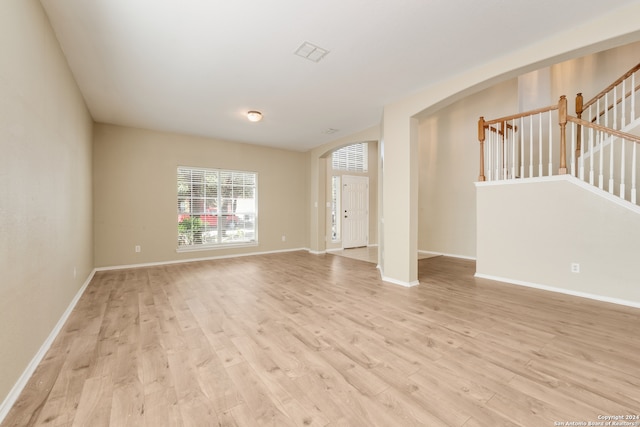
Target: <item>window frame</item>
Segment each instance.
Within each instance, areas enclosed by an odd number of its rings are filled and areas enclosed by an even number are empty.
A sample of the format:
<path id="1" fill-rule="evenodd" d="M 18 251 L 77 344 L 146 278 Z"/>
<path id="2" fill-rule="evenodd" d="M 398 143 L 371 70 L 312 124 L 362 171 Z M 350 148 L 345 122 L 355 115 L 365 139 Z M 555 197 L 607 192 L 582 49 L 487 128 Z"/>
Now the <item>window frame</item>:
<path id="1" fill-rule="evenodd" d="M 331 155 L 331 160 L 332 170 L 359 173 L 368 173 L 368 158 L 369 142 L 358 142 L 347 145 L 336 150 Z"/>
<path id="2" fill-rule="evenodd" d="M 176 234 L 177 252 L 185 252 L 231 248 L 258 246 L 258 204 L 259 177 L 257 172 L 215 168 L 188 166 L 177 166 L 176 171 L 176 220 Z M 181 197 L 179 186 L 181 174 L 188 173 L 193 174 L 193 172 L 199 172 L 205 174 L 212 173 L 216 175 L 216 193 L 215 197 L 211 197 L 203 196 L 203 204 L 205 207 L 208 199 L 215 200 L 215 207 L 216 239 L 219 242 L 208 242 L 184 244 L 180 243 L 181 234 L 179 229 L 180 219 L 181 215 L 190 215 L 197 216 L 208 215 L 208 212 L 184 212 L 181 208 L 181 202 L 185 201 L 184 196 Z M 247 215 L 253 215 L 253 238 L 249 240 L 243 240 L 235 242 L 231 241 L 222 241 L 222 230 L 217 226 L 227 220 L 223 217 L 230 215 L 236 216 L 237 211 L 235 207 L 231 213 L 225 212 L 220 208 L 224 205 L 224 199 L 230 199 L 224 196 L 222 188 L 226 184 L 222 182 L 221 177 L 226 174 L 242 174 L 251 176 L 254 202 L 253 213 L 247 211 Z M 193 202 L 193 195 L 189 195 L 190 202 Z M 193 192 L 193 180 L 191 184 L 190 192 Z M 246 184 L 240 185 L 244 188 Z M 236 200 L 237 203 L 238 198 L 231 198 Z"/>
<path id="3" fill-rule="evenodd" d="M 331 243 L 337 243 L 341 241 L 341 233 L 342 229 L 341 218 L 341 197 L 342 175 L 332 175 L 331 180 L 331 220 L 330 218 L 331 226 Z"/>

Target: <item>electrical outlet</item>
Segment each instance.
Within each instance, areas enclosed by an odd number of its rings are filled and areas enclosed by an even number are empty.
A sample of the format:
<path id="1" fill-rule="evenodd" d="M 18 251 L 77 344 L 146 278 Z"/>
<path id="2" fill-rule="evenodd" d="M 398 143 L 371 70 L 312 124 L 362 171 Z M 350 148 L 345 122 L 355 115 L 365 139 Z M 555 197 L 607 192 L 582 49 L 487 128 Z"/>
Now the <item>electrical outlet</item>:
<path id="1" fill-rule="evenodd" d="M 285 242 L 286 240 L 286 236 L 284 235 L 282 235 L 282 242 Z"/>
<path id="2" fill-rule="evenodd" d="M 136 253 L 140 253 L 141 251 L 141 247 L 140 245 L 136 245 L 135 247 L 135 251 Z"/>
<path id="3" fill-rule="evenodd" d="M 73 277 L 76 278 L 77 276 L 77 269 L 75 266 L 73 269 Z"/>
<path id="4" fill-rule="evenodd" d="M 571 272 L 574 273 L 580 273 L 580 264 L 578 263 L 571 263 Z"/>

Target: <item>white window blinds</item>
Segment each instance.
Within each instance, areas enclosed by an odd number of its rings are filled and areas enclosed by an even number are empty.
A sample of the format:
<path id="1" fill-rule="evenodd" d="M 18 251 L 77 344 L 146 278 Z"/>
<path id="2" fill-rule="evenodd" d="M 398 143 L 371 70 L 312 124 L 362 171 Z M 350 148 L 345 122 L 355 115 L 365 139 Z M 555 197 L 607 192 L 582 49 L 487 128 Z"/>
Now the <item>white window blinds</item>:
<path id="1" fill-rule="evenodd" d="M 357 143 L 347 146 L 346 146 L 333 152 L 332 157 L 332 166 L 333 170 L 338 170 L 356 172 L 367 172 L 368 168 L 368 143 Z"/>
<path id="2" fill-rule="evenodd" d="M 177 213 L 178 247 L 219 246 L 255 242 L 257 234 L 257 174 L 250 172 L 181 167 L 177 168 Z"/>

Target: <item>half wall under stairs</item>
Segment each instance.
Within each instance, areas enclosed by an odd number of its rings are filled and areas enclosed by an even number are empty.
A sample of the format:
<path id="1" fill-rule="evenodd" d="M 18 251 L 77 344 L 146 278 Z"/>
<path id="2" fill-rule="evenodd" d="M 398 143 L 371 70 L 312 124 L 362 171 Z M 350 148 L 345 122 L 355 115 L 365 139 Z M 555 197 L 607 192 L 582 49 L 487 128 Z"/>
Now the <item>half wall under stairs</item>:
<path id="1" fill-rule="evenodd" d="M 640 207 L 569 175 L 559 175 L 549 177 L 477 183 L 477 265 L 476 276 L 632 306 L 640 307 Z"/>

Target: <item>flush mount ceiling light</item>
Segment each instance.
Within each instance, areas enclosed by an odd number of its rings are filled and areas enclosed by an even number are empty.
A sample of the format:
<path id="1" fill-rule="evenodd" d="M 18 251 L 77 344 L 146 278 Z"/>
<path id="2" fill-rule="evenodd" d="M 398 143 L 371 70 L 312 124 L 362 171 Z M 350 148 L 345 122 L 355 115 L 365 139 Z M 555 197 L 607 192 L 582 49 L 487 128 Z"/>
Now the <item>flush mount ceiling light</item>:
<path id="1" fill-rule="evenodd" d="M 248 111 L 247 113 L 247 117 L 249 121 L 256 122 L 260 121 L 262 118 L 262 113 L 258 111 Z"/>
<path id="2" fill-rule="evenodd" d="M 325 56 L 329 53 L 329 51 L 314 45 L 308 42 L 304 42 L 294 53 L 296 55 L 309 60 L 313 62 L 318 62 Z"/>

